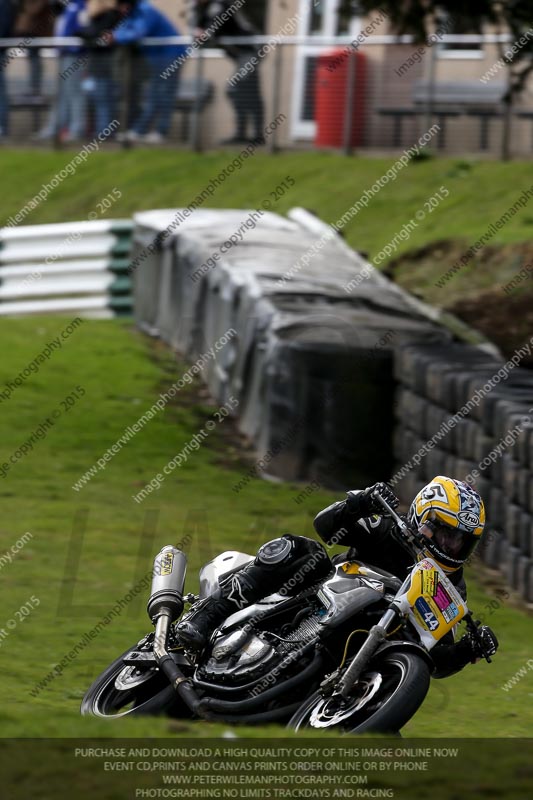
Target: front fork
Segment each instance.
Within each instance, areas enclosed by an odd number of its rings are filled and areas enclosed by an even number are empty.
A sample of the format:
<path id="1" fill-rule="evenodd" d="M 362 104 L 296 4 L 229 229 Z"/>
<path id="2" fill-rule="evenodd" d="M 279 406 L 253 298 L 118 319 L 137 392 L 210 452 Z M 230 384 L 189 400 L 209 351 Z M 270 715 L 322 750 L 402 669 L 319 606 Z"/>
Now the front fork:
<path id="1" fill-rule="evenodd" d="M 339 669 L 321 684 L 321 688 L 334 688 L 333 694 L 343 699 L 347 699 L 352 689 L 358 680 L 363 670 L 368 664 L 388 634 L 391 626 L 402 613 L 401 609 L 395 606 L 396 598 L 400 597 L 409 587 L 412 575 L 408 574 L 391 603 L 391 607 L 385 611 L 378 623 L 371 628 L 368 637 L 344 674 L 339 677 Z M 406 525 L 399 517 L 401 525 Z"/>
<path id="2" fill-rule="evenodd" d="M 370 629 L 369 635 L 346 671 L 337 682 L 334 689 L 334 695 L 347 699 L 351 691 L 357 682 L 361 674 L 385 639 L 392 624 L 397 618 L 397 613 L 396 609 L 392 608 L 385 612 L 380 621 Z"/>

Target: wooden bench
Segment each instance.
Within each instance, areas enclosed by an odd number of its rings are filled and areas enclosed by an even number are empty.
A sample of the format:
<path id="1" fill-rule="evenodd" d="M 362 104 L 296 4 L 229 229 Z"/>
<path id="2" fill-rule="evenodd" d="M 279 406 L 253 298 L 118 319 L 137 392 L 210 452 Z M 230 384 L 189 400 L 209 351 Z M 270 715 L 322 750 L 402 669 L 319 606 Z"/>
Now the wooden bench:
<path id="1" fill-rule="evenodd" d="M 38 94 L 33 93 L 23 88 L 24 84 L 20 81 L 11 79 L 8 83 L 8 96 L 9 112 L 26 111 L 32 111 L 32 133 L 37 133 L 41 127 L 43 114 L 48 112 L 54 101 L 54 87 L 47 81 L 43 81 L 44 87 L 44 91 Z"/>
<path id="2" fill-rule="evenodd" d="M 533 110 L 525 110 L 523 109 L 516 112 L 515 112 L 517 117 L 523 119 L 527 120 L 533 123 Z M 532 127 L 532 151 L 533 149 L 533 125 Z"/>
<path id="3" fill-rule="evenodd" d="M 455 118 L 466 115 L 478 118 L 480 123 L 479 134 L 479 150 L 487 150 L 489 146 L 490 123 L 492 119 L 503 116 L 502 100 L 506 90 L 505 84 L 497 82 L 484 84 L 479 81 L 437 82 L 432 86 L 428 81 L 420 80 L 414 82 L 412 92 L 413 105 L 409 107 L 385 107 L 378 109 L 380 115 L 392 117 L 394 122 L 393 133 L 393 146 L 401 146 L 403 137 L 403 120 L 407 117 L 422 117 L 428 114 L 437 119 L 440 128 L 437 140 L 437 148 L 442 149 L 446 146 L 447 124 L 448 119 Z"/>
<path id="4" fill-rule="evenodd" d="M 8 80 L 8 99 L 10 112 L 27 111 L 32 112 L 32 133 L 38 133 L 43 123 L 43 115 L 48 112 L 55 102 L 55 96 L 57 89 L 57 81 L 53 78 L 44 78 L 43 83 L 43 92 L 37 95 L 26 90 L 27 80 L 17 78 Z M 202 112 L 214 96 L 214 87 L 212 82 L 204 79 L 187 78 L 179 81 L 175 99 L 175 110 L 183 114 L 183 120 L 181 128 L 181 134 L 185 139 L 188 135 L 192 116 L 196 108 Z"/>

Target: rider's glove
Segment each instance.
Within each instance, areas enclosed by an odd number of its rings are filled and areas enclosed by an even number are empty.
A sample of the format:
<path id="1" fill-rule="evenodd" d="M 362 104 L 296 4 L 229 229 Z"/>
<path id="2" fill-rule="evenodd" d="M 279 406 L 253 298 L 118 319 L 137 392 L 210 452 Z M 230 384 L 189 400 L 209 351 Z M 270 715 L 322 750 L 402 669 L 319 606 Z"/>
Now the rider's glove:
<path id="1" fill-rule="evenodd" d="M 478 628 L 478 632 L 481 642 L 469 632 L 464 635 L 458 643 L 461 648 L 469 657 L 469 661 L 472 663 L 486 656 L 493 656 L 497 651 L 499 644 L 496 636 L 490 627 L 483 625 Z"/>
<path id="2" fill-rule="evenodd" d="M 383 506 L 371 495 L 376 491 L 393 509 L 397 508 L 399 504 L 399 500 L 388 485 L 383 482 L 379 482 L 370 487 L 358 492 L 347 492 L 346 506 L 349 512 L 356 514 L 360 517 L 365 517 L 374 514 L 382 514 L 384 510 Z"/>

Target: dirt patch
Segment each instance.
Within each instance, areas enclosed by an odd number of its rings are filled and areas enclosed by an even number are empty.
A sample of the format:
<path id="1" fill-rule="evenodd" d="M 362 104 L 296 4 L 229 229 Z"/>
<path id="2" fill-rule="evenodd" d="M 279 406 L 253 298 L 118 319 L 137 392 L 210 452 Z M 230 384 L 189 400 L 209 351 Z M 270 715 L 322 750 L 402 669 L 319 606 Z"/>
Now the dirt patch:
<path id="1" fill-rule="evenodd" d="M 501 292 L 489 291 L 482 293 L 477 298 L 467 298 L 452 305 L 449 310 L 467 323 L 481 332 L 498 346 L 506 358 L 510 357 L 526 342 L 530 339 L 533 333 L 533 290 L 519 291 L 513 296 L 502 298 Z M 533 357 L 524 356 L 521 366 L 533 369 Z"/>
<path id="2" fill-rule="evenodd" d="M 446 309 L 482 333 L 491 341 L 499 347 L 505 357 L 509 357 L 526 342 L 530 339 L 533 333 L 533 243 L 518 243 L 485 247 L 476 259 L 472 260 L 442 283 L 442 279 L 467 251 L 469 244 L 456 240 L 441 240 L 406 254 L 392 261 L 385 270 L 386 275 L 404 288 L 432 305 Z M 533 369 L 533 357 L 523 361 L 523 365 Z"/>

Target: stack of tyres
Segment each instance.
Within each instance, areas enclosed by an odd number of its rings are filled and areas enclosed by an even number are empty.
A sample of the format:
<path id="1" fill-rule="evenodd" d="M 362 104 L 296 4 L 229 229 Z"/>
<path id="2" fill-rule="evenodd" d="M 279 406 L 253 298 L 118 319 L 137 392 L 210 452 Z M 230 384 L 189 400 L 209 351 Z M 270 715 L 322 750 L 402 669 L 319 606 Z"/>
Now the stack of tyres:
<path id="1" fill-rule="evenodd" d="M 136 313 L 138 324 L 156 333 L 191 362 L 199 364 L 198 372 L 215 401 L 224 404 L 230 399 L 238 430 L 251 441 L 260 467 L 254 474 L 293 480 L 319 480 L 322 485 L 344 490 L 378 481 L 392 470 L 394 411 L 393 350 L 415 340 L 442 346 L 452 341 L 452 333 L 435 321 L 435 316 L 383 276 L 343 242 L 335 231 L 301 209 L 291 219 L 259 210 L 220 210 L 203 209 L 144 212 L 136 215 L 135 251 Z"/>
<path id="2" fill-rule="evenodd" d="M 469 345 L 455 343 L 444 348 L 439 345 L 410 345 L 395 352 L 395 377 L 398 382 L 394 444 L 396 465 L 393 481 L 402 500 L 407 503 L 421 486 L 437 474 L 446 474 L 473 484 L 485 500 L 487 512 L 487 532 L 479 555 L 489 567 L 499 570 L 511 588 L 529 602 L 533 602 L 533 373 L 518 367 L 512 369 L 505 380 L 492 381 L 504 362 Z"/>

